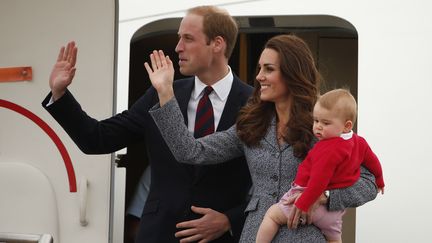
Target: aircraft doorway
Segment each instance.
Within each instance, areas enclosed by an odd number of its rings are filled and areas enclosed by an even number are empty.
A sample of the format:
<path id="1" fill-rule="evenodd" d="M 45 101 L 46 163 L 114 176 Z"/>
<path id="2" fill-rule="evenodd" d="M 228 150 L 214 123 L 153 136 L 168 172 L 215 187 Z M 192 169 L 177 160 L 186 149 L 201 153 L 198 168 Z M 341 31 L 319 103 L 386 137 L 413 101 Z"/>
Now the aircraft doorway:
<path id="1" fill-rule="evenodd" d="M 309 45 L 314 54 L 318 68 L 325 80 L 321 88 L 321 92 L 331 89 L 342 87 L 349 88 L 357 99 L 357 81 L 358 39 L 357 32 L 351 24 L 345 20 L 337 17 L 325 15 L 305 15 L 303 16 L 262 16 L 236 17 L 240 28 L 238 40 L 230 61 L 231 68 L 241 79 L 253 85 L 255 79 L 256 65 L 264 43 L 272 36 L 285 33 L 292 33 L 304 39 Z M 141 27 L 134 35 L 130 44 L 130 56 L 128 106 L 130 107 L 151 85 L 142 63 L 147 62 L 150 52 L 156 49 L 162 49 L 172 59 L 176 69 L 175 79 L 184 77 L 178 72 L 178 57 L 174 50 L 178 40 L 177 32 L 181 19 L 176 18 L 155 21 Z M 120 161 L 120 166 L 127 166 L 126 193 L 126 206 L 130 200 L 140 176 L 147 165 L 146 153 L 143 144 L 138 144 L 128 147 L 127 153 Z M 345 214 L 343 230 L 343 241 L 348 243 L 355 242 L 355 210 L 351 209 Z"/>

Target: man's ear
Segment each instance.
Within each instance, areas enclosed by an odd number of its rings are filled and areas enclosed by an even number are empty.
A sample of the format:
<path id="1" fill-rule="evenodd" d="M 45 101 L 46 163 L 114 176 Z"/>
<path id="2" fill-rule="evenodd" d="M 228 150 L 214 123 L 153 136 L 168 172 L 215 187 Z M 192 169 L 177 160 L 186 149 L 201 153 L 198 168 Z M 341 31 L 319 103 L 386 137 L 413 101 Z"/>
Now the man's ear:
<path id="1" fill-rule="evenodd" d="M 215 37 L 213 41 L 214 47 L 214 51 L 217 52 L 224 52 L 226 48 L 226 44 L 224 39 L 222 38 L 224 37 L 218 36 L 216 37 Z"/>
<path id="2" fill-rule="evenodd" d="M 347 120 L 345 123 L 344 128 L 344 133 L 350 132 L 352 130 L 353 126 L 353 122 L 351 120 Z"/>

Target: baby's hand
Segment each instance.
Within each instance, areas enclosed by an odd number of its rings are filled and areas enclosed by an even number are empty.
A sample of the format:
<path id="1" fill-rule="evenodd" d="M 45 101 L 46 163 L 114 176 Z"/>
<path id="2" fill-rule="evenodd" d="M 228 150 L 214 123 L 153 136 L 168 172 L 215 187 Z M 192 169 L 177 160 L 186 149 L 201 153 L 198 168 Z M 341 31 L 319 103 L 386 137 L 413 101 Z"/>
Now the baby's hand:
<path id="1" fill-rule="evenodd" d="M 380 193 L 383 194 L 384 194 L 384 188 L 378 188 L 378 193 L 382 192 Z"/>

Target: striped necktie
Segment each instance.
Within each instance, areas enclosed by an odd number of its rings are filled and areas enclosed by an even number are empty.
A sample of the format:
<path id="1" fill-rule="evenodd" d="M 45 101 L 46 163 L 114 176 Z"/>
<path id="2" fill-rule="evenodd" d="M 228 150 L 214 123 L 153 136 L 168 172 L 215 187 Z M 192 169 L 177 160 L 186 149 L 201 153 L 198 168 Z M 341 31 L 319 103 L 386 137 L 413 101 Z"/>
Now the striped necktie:
<path id="1" fill-rule="evenodd" d="M 196 115 L 194 131 L 194 137 L 197 138 L 205 136 L 214 132 L 215 131 L 214 124 L 214 120 L 213 107 L 209 98 L 209 94 L 214 90 L 211 86 L 207 86 L 204 90 L 204 94 L 203 95 L 199 101 L 196 112 Z"/>

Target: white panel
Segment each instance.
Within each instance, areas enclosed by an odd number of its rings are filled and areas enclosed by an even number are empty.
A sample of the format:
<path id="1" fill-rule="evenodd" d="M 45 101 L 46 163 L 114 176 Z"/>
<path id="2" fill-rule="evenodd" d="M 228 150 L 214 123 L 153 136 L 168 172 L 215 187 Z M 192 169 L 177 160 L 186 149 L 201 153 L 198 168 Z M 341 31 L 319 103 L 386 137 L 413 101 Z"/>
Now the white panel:
<path id="1" fill-rule="evenodd" d="M 59 238 L 55 242 L 67 243 L 84 242 L 107 243 L 109 238 L 110 177 L 111 155 L 93 156 L 84 155 L 52 117 L 41 107 L 41 101 L 49 93 L 48 77 L 58 54 L 59 48 L 70 40 L 76 40 L 78 47 L 77 71 L 73 84 L 69 87 L 88 114 L 99 119 L 112 115 L 113 106 L 115 5 L 114 1 L 98 0 L 89 1 L 81 0 L 39 0 L 35 1 L 19 0 L 2 0 L 0 4 L 0 31 L 1 35 L 0 54 L 0 67 L 21 66 L 31 66 L 33 70 L 33 80 L 28 82 L 0 83 L 0 98 L 10 101 L 26 108 L 44 120 L 60 137 L 68 151 L 72 160 L 77 178 L 86 177 L 89 181 L 89 193 L 87 213 L 90 224 L 86 227 L 81 227 L 79 222 L 78 194 L 70 192 L 64 163 L 55 145 L 41 129 L 28 119 L 12 111 L 0 107 L 0 162 L 15 162 L 24 161 L 40 169 L 53 185 L 58 204 L 59 220 Z"/>
<path id="2" fill-rule="evenodd" d="M 7 232 L 23 234 L 39 234 L 37 235 L 47 234 L 51 235 L 55 241 L 59 241 L 58 212 L 56 197 L 51 184 L 45 175 L 39 170 L 34 167 L 24 163 L 18 163 L 2 162 L 0 165 L 0 193 L 1 197 L 0 204 L 0 232 Z"/>
<path id="3" fill-rule="evenodd" d="M 124 230 L 125 205 L 126 181 L 126 168 L 115 167 L 114 172 L 114 182 L 115 180 L 114 193 L 115 197 L 113 203 L 113 242 L 123 242 Z"/>

